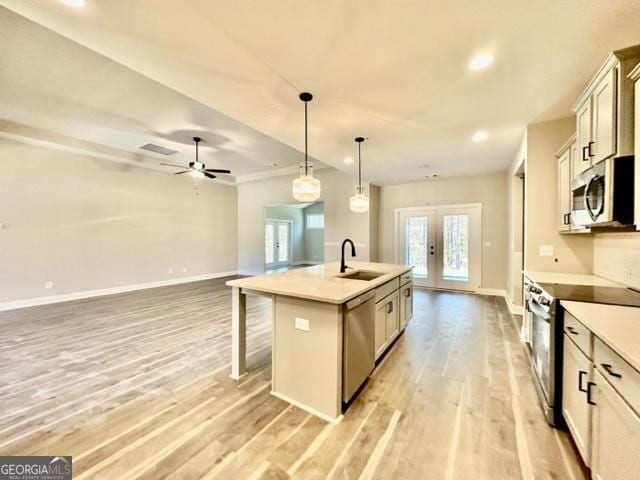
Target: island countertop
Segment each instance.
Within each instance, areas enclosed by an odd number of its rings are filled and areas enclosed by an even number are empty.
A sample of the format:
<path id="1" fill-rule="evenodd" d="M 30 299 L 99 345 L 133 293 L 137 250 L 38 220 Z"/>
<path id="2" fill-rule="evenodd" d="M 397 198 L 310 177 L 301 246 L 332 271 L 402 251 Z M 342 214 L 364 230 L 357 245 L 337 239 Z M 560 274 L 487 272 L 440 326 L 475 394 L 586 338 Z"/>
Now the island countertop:
<path id="1" fill-rule="evenodd" d="M 412 266 L 394 264 L 348 261 L 349 268 L 343 275 L 339 271 L 339 262 L 334 262 L 308 267 L 227 281 L 226 285 L 253 291 L 300 298 L 334 304 L 342 304 L 411 270 Z M 368 271 L 383 274 L 379 277 L 369 281 L 341 278 L 346 275 L 352 274 L 357 271 Z"/>

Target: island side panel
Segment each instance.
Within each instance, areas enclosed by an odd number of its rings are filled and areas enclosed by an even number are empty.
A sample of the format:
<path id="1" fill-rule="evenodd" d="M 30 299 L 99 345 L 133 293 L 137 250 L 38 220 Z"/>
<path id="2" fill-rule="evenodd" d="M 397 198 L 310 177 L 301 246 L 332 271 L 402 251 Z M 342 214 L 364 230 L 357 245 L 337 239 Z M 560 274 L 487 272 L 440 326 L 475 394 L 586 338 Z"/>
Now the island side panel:
<path id="1" fill-rule="evenodd" d="M 305 409 L 330 421 L 336 421 L 341 417 L 342 397 L 342 345 L 343 329 L 342 306 L 276 295 L 274 305 L 273 350 L 273 366 L 272 393 L 276 396 Z M 296 328 L 296 317 L 308 321 L 309 331 L 304 331 Z"/>
<path id="2" fill-rule="evenodd" d="M 232 353 L 231 378 L 238 379 L 246 373 L 246 296 L 242 291 L 240 287 L 232 287 Z"/>

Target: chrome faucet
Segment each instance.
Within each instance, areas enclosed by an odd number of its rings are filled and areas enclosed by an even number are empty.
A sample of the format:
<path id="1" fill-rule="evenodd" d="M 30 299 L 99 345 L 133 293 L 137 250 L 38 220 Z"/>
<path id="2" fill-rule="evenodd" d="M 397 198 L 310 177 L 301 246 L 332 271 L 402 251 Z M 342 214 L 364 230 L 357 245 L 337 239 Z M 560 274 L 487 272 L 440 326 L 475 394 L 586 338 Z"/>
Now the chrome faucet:
<path id="1" fill-rule="evenodd" d="M 345 263 L 345 246 L 348 242 L 351 246 L 351 256 L 354 257 L 356 256 L 356 252 L 355 247 L 353 241 L 349 239 L 345 239 L 342 243 L 341 250 L 341 256 L 340 273 L 344 273 L 345 272 L 347 268 L 351 268 L 352 267 L 348 267 Z"/>

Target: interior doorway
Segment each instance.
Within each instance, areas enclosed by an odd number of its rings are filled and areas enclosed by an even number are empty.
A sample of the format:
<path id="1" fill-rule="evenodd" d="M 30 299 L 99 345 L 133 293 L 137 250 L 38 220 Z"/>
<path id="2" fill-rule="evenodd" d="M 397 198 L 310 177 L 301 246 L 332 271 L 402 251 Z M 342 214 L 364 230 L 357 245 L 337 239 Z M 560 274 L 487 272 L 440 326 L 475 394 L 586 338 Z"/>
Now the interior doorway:
<path id="1" fill-rule="evenodd" d="M 396 262 L 414 265 L 413 276 L 415 285 L 431 288 L 474 291 L 480 287 L 481 279 L 481 227 L 482 209 L 481 204 L 467 204 L 463 205 L 450 205 L 402 208 L 396 209 Z"/>
<path id="2" fill-rule="evenodd" d="M 269 206 L 264 208 L 264 266 L 266 272 L 280 271 L 323 263 L 324 259 L 324 202 L 319 202 Z"/>

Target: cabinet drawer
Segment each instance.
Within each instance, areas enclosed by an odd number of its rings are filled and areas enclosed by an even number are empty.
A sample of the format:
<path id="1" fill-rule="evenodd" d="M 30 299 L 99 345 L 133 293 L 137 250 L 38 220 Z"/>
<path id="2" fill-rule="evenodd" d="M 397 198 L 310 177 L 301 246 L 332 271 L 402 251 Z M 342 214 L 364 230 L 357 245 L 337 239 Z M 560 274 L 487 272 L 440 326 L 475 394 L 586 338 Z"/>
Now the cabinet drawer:
<path id="1" fill-rule="evenodd" d="M 574 317 L 567 311 L 564 312 L 564 331 L 567 337 L 571 339 L 578 347 L 589 359 L 593 359 L 592 340 L 592 333 Z"/>
<path id="2" fill-rule="evenodd" d="M 412 281 L 412 273 L 411 271 L 401 275 L 400 280 L 400 285 L 402 286 Z"/>
<path id="3" fill-rule="evenodd" d="M 376 297 L 375 299 L 376 303 L 382 300 L 389 295 L 398 289 L 400 285 L 398 277 L 393 279 L 376 288 Z"/>
<path id="4" fill-rule="evenodd" d="M 636 412 L 640 413 L 640 373 L 637 371 L 616 353 L 604 343 L 600 339 L 596 338 L 594 344 L 594 362 L 596 367 L 601 374 Z"/>

